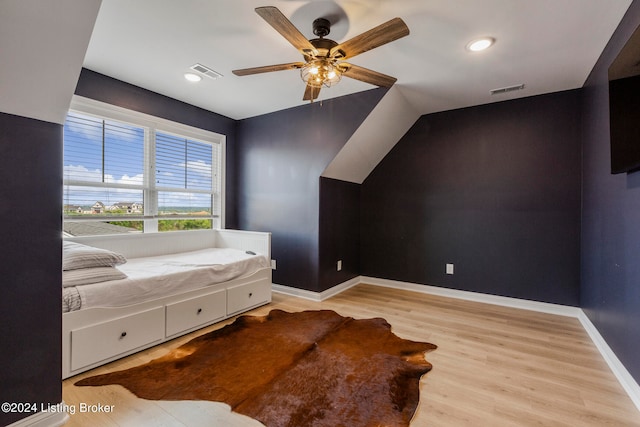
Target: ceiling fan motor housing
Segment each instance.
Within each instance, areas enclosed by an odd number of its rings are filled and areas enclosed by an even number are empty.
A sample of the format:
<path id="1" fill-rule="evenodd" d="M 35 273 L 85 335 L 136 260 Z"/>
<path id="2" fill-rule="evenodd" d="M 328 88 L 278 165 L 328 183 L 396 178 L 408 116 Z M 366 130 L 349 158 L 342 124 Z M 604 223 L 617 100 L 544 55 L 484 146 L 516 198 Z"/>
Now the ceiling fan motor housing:
<path id="1" fill-rule="evenodd" d="M 319 38 L 310 40 L 310 42 L 318 52 L 318 56 L 317 54 L 316 57 L 325 57 L 329 56 L 329 52 L 333 47 L 337 46 L 338 43 L 331 39 Z"/>
<path id="2" fill-rule="evenodd" d="M 326 37 L 330 32 L 330 28 L 331 24 L 330 21 L 325 18 L 318 18 L 313 21 L 313 33 L 317 36 L 321 38 Z"/>

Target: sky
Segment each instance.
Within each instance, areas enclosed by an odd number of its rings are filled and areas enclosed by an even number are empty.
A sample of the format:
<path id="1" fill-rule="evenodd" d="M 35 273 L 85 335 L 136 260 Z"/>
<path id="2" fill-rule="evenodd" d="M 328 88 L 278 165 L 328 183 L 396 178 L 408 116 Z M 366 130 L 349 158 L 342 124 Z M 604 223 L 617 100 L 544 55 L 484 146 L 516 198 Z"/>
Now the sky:
<path id="1" fill-rule="evenodd" d="M 115 121 L 106 120 L 103 127 L 102 120 L 88 115 L 70 112 L 64 127 L 64 205 L 90 206 L 99 200 L 108 206 L 118 202 L 134 202 L 143 203 L 145 129 L 140 127 L 130 125 Z M 204 209 L 211 209 L 211 195 L 198 193 L 189 190 L 212 191 L 211 169 L 213 152 L 216 148 L 210 144 L 177 137 L 173 135 L 158 132 L 156 136 L 156 173 L 155 186 L 159 189 L 158 196 L 160 209 L 182 206 L 200 207 Z M 88 185 L 79 186 L 67 184 L 69 180 L 82 181 Z M 113 184 L 112 188 L 105 188 L 104 184 Z M 91 182 L 99 185 L 91 186 Z"/>

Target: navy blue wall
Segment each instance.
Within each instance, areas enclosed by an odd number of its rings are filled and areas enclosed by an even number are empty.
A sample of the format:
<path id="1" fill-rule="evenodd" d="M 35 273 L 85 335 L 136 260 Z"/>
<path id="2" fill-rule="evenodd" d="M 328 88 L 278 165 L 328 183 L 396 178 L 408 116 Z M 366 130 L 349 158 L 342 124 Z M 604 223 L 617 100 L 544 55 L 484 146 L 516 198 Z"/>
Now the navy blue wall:
<path id="1" fill-rule="evenodd" d="M 610 149 L 608 93 L 608 68 L 630 36 L 640 23 L 640 1 L 634 1 L 599 59 L 585 85 L 583 92 L 583 140 L 584 160 L 582 232 L 581 306 L 617 356 L 636 380 L 640 381 L 640 285 L 640 173 L 612 175 L 610 171 Z"/>
<path id="2" fill-rule="evenodd" d="M 236 121 L 226 117 L 156 93 L 112 78 L 83 68 L 74 94 L 81 96 L 180 123 L 221 134 L 226 135 L 226 198 L 225 202 L 226 228 L 237 228 L 236 175 L 235 169 L 236 143 Z"/>
<path id="3" fill-rule="evenodd" d="M 0 354 L 0 402 L 36 402 L 39 410 L 41 403 L 57 404 L 62 401 L 61 378 L 61 260 L 62 232 L 61 219 L 62 197 L 62 126 L 37 120 L 0 113 L 0 180 L 5 184 L 0 187 L 0 247 L 0 273 L 1 281 L 0 316 L 2 350 Z M 0 425 L 6 425 L 32 414 L 0 412 Z"/>
<path id="4" fill-rule="evenodd" d="M 319 199 L 320 175 L 380 99 L 386 93 L 386 89 L 375 89 L 368 91 L 285 110 L 240 121 L 238 128 L 238 201 L 239 227 L 248 230 L 267 230 L 272 232 L 272 257 L 278 262 L 273 277 L 274 283 L 315 291 L 320 291 L 319 240 L 320 203 Z"/>
<path id="5" fill-rule="evenodd" d="M 579 91 L 570 91 L 422 116 L 362 184 L 361 271 L 363 275 L 568 305 L 577 305 L 579 300 L 580 194 L 581 165 L 579 101 Z M 445 263 L 454 263 L 455 275 L 445 275 Z"/>
<path id="6" fill-rule="evenodd" d="M 360 275 L 360 185 L 353 183 L 322 177 L 320 181 L 320 199 L 319 266 L 320 270 L 319 285 L 319 291 L 323 291 Z M 337 271 L 337 260 L 342 260 L 342 269 Z"/>

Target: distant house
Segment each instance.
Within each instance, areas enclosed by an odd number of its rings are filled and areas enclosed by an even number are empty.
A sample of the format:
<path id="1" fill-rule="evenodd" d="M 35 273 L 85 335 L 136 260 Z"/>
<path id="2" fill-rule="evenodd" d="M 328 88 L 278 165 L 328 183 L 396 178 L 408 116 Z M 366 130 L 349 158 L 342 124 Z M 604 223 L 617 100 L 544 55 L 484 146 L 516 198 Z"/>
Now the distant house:
<path id="1" fill-rule="evenodd" d="M 69 213 L 73 213 L 74 212 L 80 214 L 84 213 L 83 212 L 83 210 L 82 206 L 76 205 L 65 205 L 64 207 L 64 211 Z"/>
<path id="2" fill-rule="evenodd" d="M 118 202 L 106 208 L 107 210 L 112 211 L 123 211 L 129 214 L 134 213 L 141 213 L 143 208 L 143 204 L 136 202 Z"/>
<path id="3" fill-rule="evenodd" d="M 110 211 L 123 211 L 127 213 L 131 213 L 131 202 L 117 202 L 112 205 L 107 207 L 106 209 Z"/>
<path id="4" fill-rule="evenodd" d="M 94 214 L 100 214 L 104 212 L 105 211 L 105 207 L 104 203 L 98 201 L 92 206 L 91 211 Z"/>

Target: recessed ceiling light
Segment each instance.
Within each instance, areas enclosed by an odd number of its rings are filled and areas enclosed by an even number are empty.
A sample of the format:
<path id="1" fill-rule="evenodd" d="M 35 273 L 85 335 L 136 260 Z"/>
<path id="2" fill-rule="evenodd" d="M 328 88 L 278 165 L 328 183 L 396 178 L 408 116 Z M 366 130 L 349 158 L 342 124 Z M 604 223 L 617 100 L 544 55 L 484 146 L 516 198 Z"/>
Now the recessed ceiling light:
<path id="1" fill-rule="evenodd" d="M 490 37 L 485 37 L 483 38 L 474 40 L 468 43 L 466 47 L 469 50 L 475 52 L 484 50 L 490 47 L 495 43 L 495 39 Z"/>
<path id="2" fill-rule="evenodd" d="M 191 82 L 198 82 L 202 79 L 199 75 L 192 73 L 185 73 L 184 75 L 185 79 Z"/>

